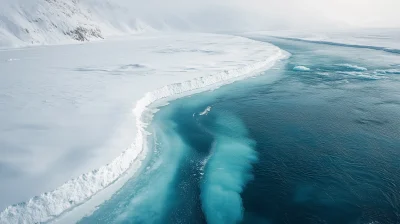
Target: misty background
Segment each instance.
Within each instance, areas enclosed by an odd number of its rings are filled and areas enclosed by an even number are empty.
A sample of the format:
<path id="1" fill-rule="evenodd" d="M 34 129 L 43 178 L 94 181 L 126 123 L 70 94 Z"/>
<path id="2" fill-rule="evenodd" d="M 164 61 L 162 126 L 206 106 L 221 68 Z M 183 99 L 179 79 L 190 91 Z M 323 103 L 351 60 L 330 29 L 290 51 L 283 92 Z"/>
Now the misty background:
<path id="1" fill-rule="evenodd" d="M 182 29 L 207 30 L 216 30 L 220 31 L 227 30 L 265 30 L 272 29 L 276 30 L 287 29 L 341 29 L 364 28 L 394 28 L 400 26 L 400 15 L 397 10 L 400 9 L 400 1 L 396 0 L 218 0 L 214 1 L 208 0 L 201 1 L 189 0 L 171 0 L 167 1 L 159 0 L 151 0 L 147 1 L 139 0 L 120 0 L 118 1 L 109 1 L 109 4 L 117 3 L 127 9 L 127 13 L 131 13 L 131 16 L 135 16 L 155 26 L 160 25 L 164 22 L 168 25 L 175 26 Z M 99 1 L 91 0 L 94 4 Z"/>
<path id="2" fill-rule="evenodd" d="M 30 45 L 61 44 L 73 41 L 86 41 L 120 35 L 172 31 L 207 32 L 225 33 L 232 32 L 295 30 L 305 32 L 341 30 L 349 30 L 379 28 L 391 29 L 400 27 L 399 0 L 270 0 L 206 0 L 200 1 L 190 0 L 59 0 L 0 0 L 0 47 L 20 47 Z"/>

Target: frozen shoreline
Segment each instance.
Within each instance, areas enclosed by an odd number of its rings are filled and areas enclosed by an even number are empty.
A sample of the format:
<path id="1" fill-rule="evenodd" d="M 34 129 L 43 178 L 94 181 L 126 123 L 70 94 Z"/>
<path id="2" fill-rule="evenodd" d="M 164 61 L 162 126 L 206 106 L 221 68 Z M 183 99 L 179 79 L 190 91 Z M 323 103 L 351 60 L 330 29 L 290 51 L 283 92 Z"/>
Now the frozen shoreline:
<path id="1" fill-rule="evenodd" d="M 134 109 L 136 132 L 134 144 L 107 165 L 84 174 L 67 182 L 55 190 L 30 199 L 28 202 L 10 206 L 0 214 L 0 222 L 15 223 L 30 223 L 50 221 L 55 218 L 83 203 L 102 190 L 113 184 L 117 180 L 132 167 L 136 169 L 129 171 L 135 173 L 140 169 L 140 165 L 145 157 L 142 152 L 146 135 L 145 129 L 146 124 L 142 119 L 143 112 L 153 103 L 159 100 L 195 91 L 205 90 L 220 85 L 228 84 L 239 79 L 242 79 L 255 74 L 260 69 L 266 70 L 270 67 L 277 61 L 287 56 L 285 53 L 278 48 L 268 44 L 252 41 L 242 38 L 217 35 L 203 35 L 201 36 L 208 41 L 200 40 L 205 44 L 210 45 L 218 45 L 220 41 L 228 42 L 233 41 L 232 43 L 226 43 L 227 47 L 238 42 L 246 46 L 244 51 L 235 50 L 243 56 L 235 58 L 235 60 L 241 60 L 251 56 L 248 62 L 236 61 L 236 66 L 231 66 L 227 68 L 214 71 L 204 71 L 194 75 L 190 78 L 180 77 L 176 80 L 167 79 L 159 82 L 167 84 L 160 88 L 156 88 L 156 90 L 147 92 L 144 97 L 140 98 L 135 105 Z M 176 53 L 178 50 L 195 54 L 214 53 L 221 49 L 189 49 L 182 48 L 171 51 L 171 47 L 167 47 L 168 52 L 164 50 L 160 51 L 161 53 Z M 250 50 L 249 45 L 254 45 L 254 49 Z M 209 41 L 212 36 L 215 40 Z M 203 75 L 209 73 L 214 75 Z M 189 42 L 189 39 L 183 41 Z"/>

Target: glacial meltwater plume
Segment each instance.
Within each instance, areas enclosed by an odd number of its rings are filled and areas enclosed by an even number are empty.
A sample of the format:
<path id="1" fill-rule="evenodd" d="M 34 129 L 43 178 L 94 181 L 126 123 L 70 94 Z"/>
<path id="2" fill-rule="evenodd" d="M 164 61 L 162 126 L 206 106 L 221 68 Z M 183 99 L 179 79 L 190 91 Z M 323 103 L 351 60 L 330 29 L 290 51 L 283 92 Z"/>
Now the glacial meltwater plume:
<path id="1" fill-rule="evenodd" d="M 245 186 L 253 177 L 251 172 L 253 163 L 257 162 L 257 154 L 255 150 L 255 141 L 248 138 L 248 132 L 245 126 L 240 119 L 232 115 L 220 114 L 216 119 L 215 125 L 212 131 L 215 136 L 215 142 L 212 150 L 212 154 L 206 165 L 204 177 L 201 187 L 201 193 L 202 207 L 209 224 L 220 223 L 239 223 L 243 218 L 243 208 L 241 194 Z"/>

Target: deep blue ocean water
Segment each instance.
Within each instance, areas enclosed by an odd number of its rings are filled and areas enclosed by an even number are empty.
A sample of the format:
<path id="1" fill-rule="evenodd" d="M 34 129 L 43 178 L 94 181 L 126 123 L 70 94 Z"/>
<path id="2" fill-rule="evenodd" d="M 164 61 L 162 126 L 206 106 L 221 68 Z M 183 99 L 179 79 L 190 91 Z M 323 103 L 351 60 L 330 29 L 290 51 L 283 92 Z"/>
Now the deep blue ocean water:
<path id="1" fill-rule="evenodd" d="M 400 55 L 377 50 L 267 38 L 264 39 L 293 54 L 289 59 L 281 62 L 258 77 L 242 81 L 211 91 L 176 100 L 157 112 L 149 129 L 154 134 L 149 137 L 149 144 L 152 151 L 147 165 L 140 176 L 129 181 L 109 200 L 104 203 L 90 216 L 83 219 L 79 223 L 263 223 L 273 224 L 296 223 L 302 224 L 321 223 L 355 224 L 400 223 Z"/>

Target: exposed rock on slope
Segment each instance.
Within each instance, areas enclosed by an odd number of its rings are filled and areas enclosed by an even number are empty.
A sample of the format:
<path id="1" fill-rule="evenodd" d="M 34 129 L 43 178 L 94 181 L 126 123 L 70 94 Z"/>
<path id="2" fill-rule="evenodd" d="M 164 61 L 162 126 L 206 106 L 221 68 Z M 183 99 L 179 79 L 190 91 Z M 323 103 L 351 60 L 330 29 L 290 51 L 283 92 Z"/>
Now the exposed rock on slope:
<path id="1" fill-rule="evenodd" d="M 13 1 L 5 0 L 0 0 L 2 7 L 0 10 L 0 46 L 6 46 L 13 47 L 22 46 L 30 44 L 48 44 L 64 42 L 73 40 L 84 41 L 103 38 L 101 26 L 98 22 L 93 21 L 93 16 L 88 8 L 78 0 L 34 0 L 30 1 L 18 0 Z"/>

